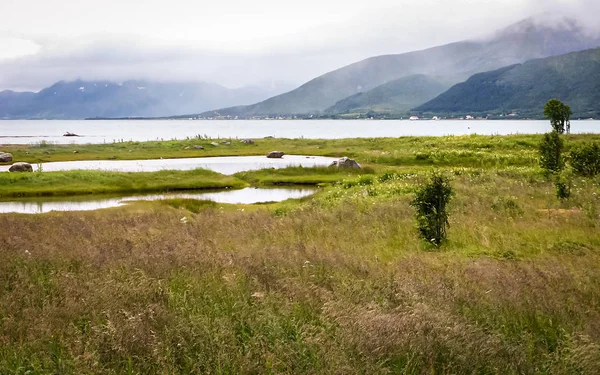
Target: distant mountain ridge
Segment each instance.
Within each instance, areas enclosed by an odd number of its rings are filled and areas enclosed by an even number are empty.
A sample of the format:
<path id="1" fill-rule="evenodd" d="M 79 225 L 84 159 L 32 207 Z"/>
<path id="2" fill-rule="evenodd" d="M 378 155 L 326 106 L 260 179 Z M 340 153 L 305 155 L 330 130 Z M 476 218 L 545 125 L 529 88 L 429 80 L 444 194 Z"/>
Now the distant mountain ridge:
<path id="1" fill-rule="evenodd" d="M 522 64 L 513 65 L 493 71 L 476 74 L 465 82 L 457 84 L 439 96 L 415 109 L 417 111 L 445 114 L 507 113 L 515 112 L 541 118 L 544 105 L 550 98 L 557 98 L 569 104 L 577 117 L 596 117 L 600 115 L 600 48 L 596 48 L 564 55 L 532 60 Z"/>
<path id="2" fill-rule="evenodd" d="M 321 113 L 340 101 L 360 93 L 364 93 L 381 85 L 408 76 L 420 74 L 441 78 L 452 84 L 461 82 L 476 73 L 487 71 L 530 60 L 592 48 L 600 45 L 600 39 L 586 35 L 575 21 L 567 19 L 547 25 L 542 24 L 534 18 L 530 18 L 499 31 L 490 39 L 479 41 L 463 41 L 419 51 L 393 55 L 376 56 L 347 66 L 318 77 L 291 91 L 252 105 L 227 108 L 202 114 L 207 116 L 224 115 L 247 117 L 255 116 Z"/>
<path id="3" fill-rule="evenodd" d="M 238 105 L 256 101 L 258 97 L 265 98 L 284 91 L 286 88 L 252 86 L 238 89 L 229 89 L 216 84 L 202 82 L 196 83 L 165 83 L 133 80 L 120 83 L 108 81 L 89 81 L 77 80 L 70 82 L 60 81 L 37 93 L 29 92 L 16 92 L 8 90 L 0 92 L 0 118 L 11 119 L 25 118 L 32 119 L 79 119 L 93 117 L 157 117 L 196 112 L 228 105 Z"/>

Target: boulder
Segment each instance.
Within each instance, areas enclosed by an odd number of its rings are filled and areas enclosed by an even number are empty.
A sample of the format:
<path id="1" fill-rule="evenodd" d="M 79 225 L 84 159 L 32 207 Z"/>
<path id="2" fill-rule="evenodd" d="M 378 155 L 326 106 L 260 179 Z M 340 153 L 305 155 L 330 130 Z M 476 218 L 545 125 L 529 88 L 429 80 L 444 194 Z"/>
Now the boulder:
<path id="1" fill-rule="evenodd" d="M 331 163 L 329 167 L 346 168 L 361 168 L 360 164 L 355 161 L 354 159 L 350 159 L 346 157 L 344 157 L 340 159 Z"/>
<path id="2" fill-rule="evenodd" d="M 79 135 L 74 133 L 69 132 L 65 132 L 67 133 L 63 134 L 64 137 L 79 137 Z"/>
<path id="3" fill-rule="evenodd" d="M 197 150 L 204 150 L 204 147 L 200 145 L 194 145 L 193 148 Z"/>
<path id="4" fill-rule="evenodd" d="M 9 172 L 33 172 L 33 168 L 31 164 L 23 162 L 18 162 L 14 164 L 9 168 Z"/>
<path id="5" fill-rule="evenodd" d="M 221 143 L 224 145 L 229 145 L 232 144 L 228 141 L 222 141 Z"/>
<path id="6" fill-rule="evenodd" d="M 244 139 L 240 141 L 241 143 L 248 144 L 253 144 L 255 143 L 254 140 L 250 139 Z"/>
<path id="7" fill-rule="evenodd" d="M 215 142 L 211 142 L 211 145 L 216 147 L 220 145 L 219 144 Z"/>
<path id="8" fill-rule="evenodd" d="M 8 153 L 0 152 L 0 162 L 12 162 L 13 158 L 12 154 Z"/>
<path id="9" fill-rule="evenodd" d="M 282 158 L 284 156 L 284 152 L 278 151 L 272 151 L 267 154 L 267 158 Z"/>

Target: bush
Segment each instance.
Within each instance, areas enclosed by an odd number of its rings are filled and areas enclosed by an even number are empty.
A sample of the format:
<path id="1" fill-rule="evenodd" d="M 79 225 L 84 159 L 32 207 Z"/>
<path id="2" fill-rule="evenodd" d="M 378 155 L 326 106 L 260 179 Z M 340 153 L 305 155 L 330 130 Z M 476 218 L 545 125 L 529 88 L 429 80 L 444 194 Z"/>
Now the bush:
<path id="1" fill-rule="evenodd" d="M 565 200 L 569 198 L 571 195 L 571 187 L 569 182 L 567 181 L 557 181 L 555 185 L 556 189 L 556 193 L 557 199 L 561 200 Z"/>
<path id="2" fill-rule="evenodd" d="M 600 173 L 600 145 L 594 143 L 581 146 L 571 151 L 569 159 L 572 169 L 576 174 L 584 176 L 594 176 Z"/>
<path id="3" fill-rule="evenodd" d="M 540 166 L 544 169 L 550 172 L 560 172 L 564 167 L 564 157 L 561 155 L 564 148 L 564 143 L 559 134 L 555 131 L 552 132 L 544 134 L 544 137 L 539 147 L 540 161 Z"/>
<path id="4" fill-rule="evenodd" d="M 430 181 L 426 184 L 417 189 L 415 199 L 410 203 L 416 210 L 416 218 L 420 233 L 423 238 L 438 247 L 446 237 L 446 227 L 448 223 L 447 205 L 454 194 L 453 188 L 451 186 L 448 178 L 438 173 L 434 173 Z"/>

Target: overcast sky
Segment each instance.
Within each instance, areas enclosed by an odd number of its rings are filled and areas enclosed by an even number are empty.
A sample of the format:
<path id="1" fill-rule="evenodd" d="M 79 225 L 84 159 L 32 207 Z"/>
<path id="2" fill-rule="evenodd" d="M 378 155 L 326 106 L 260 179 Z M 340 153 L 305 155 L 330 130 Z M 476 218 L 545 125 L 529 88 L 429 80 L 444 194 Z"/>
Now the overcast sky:
<path id="1" fill-rule="evenodd" d="M 579 18 L 584 23 L 594 25 L 600 10 L 600 0 L 362 0 L 308 0 L 296 1 L 274 0 L 41 0 L 0 0 L 0 89 L 37 90 L 59 80 L 88 79 L 152 79 L 164 81 L 209 81 L 232 87 L 268 82 L 283 82 L 299 84 L 326 72 L 373 55 L 405 52 L 460 40 L 485 36 L 493 31 L 530 16 L 548 12 L 566 12 Z"/>

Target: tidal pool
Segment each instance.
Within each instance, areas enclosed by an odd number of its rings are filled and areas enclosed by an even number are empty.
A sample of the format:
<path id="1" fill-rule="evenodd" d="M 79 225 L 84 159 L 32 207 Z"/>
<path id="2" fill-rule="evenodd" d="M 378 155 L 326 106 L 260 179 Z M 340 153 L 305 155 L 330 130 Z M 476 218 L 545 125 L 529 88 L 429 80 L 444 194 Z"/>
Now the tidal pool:
<path id="1" fill-rule="evenodd" d="M 78 170 L 99 170 L 119 172 L 154 172 L 164 170 L 191 170 L 200 168 L 207 169 L 223 174 L 229 175 L 245 171 L 269 168 L 284 168 L 292 166 L 312 167 L 319 166 L 328 166 L 337 158 L 313 156 L 293 155 L 286 155 L 280 159 L 269 159 L 264 156 L 241 156 L 170 159 L 130 160 L 106 160 L 84 161 L 54 162 L 41 163 L 43 172 Z M 10 166 L 0 166 L 0 171 L 7 172 Z M 39 169 L 39 165 L 32 164 L 35 172 Z"/>
<path id="2" fill-rule="evenodd" d="M 0 213 L 11 213 L 40 214 L 55 211 L 88 211 L 121 206 L 134 201 L 151 201 L 180 198 L 184 199 L 207 200 L 219 203 L 238 204 L 250 204 L 270 202 L 279 202 L 289 199 L 299 199 L 313 194 L 316 189 L 262 188 L 244 188 L 246 189 L 204 192 L 170 193 L 147 195 L 127 196 L 108 198 L 91 197 L 81 198 L 47 198 L 23 199 L 7 202 L 0 202 Z"/>

